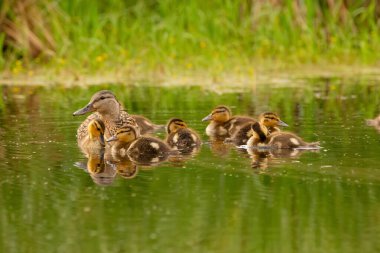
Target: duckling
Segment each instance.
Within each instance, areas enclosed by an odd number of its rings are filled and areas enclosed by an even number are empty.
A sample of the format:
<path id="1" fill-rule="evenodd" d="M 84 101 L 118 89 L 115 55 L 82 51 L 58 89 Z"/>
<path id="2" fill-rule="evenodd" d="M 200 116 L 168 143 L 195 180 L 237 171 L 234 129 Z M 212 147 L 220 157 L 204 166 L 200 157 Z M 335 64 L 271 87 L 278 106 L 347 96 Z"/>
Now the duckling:
<path id="1" fill-rule="evenodd" d="M 188 128 L 186 123 L 182 120 L 177 118 L 172 118 L 174 119 L 169 120 L 166 126 L 167 137 L 166 138 L 166 143 L 171 147 L 178 150 L 182 153 L 188 154 L 194 152 L 194 150 L 198 149 L 201 143 L 199 135 L 192 129 Z"/>
<path id="2" fill-rule="evenodd" d="M 261 114 L 260 114 L 258 118 L 258 122 L 266 127 L 268 134 L 280 131 L 279 126 L 288 126 L 287 124 L 280 119 L 278 115 L 272 112 L 266 112 Z M 234 143 L 236 146 L 245 145 L 250 137 L 252 132 L 251 133 L 252 122 L 249 122 L 244 125 L 230 138 L 225 141 L 230 141 Z"/>
<path id="3" fill-rule="evenodd" d="M 211 121 L 206 129 L 206 134 L 209 136 L 233 136 L 239 128 L 249 122 L 254 122 L 255 120 L 253 118 L 245 116 L 236 116 L 232 117 L 231 110 L 227 106 L 221 105 L 213 109 L 211 113 L 202 119 L 202 121 Z"/>
<path id="4" fill-rule="evenodd" d="M 95 120 L 91 120 L 87 127 L 87 129 L 88 135 L 83 137 L 82 139 L 78 139 L 78 144 L 82 151 L 87 154 L 90 153 L 97 152 L 103 148 L 105 147 L 104 136 L 105 126 L 102 120 L 98 119 L 93 119 Z"/>
<path id="5" fill-rule="evenodd" d="M 132 161 L 139 164 L 147 164 L 160 162 L 167 159 L 172 150 L 168 145 L 159 139 L 152 137 L 143 136 L 139 136 L 139 131 L 133 126 L 127 125 L 118 129 L 115 135 L 108 139 L 107 138 L 107 142 L 117 141 L 112 147 L 112 153 L 126 153 L 131 160 Z"/>
<path id="6" fill-rule="evenodd" d="M 256 123 L 251 124 L 251 129 L 248 134 L 250 135 L 250 137 L 247 142 L 247 146 L 248 148 L 257 146 L 260 144 L 266 143 L 269 132 L 266 126 L 265 126 L 259 122 L 254 122 Z"/>
<path id="7" fill-rule="evenodd" d="M 274 132 L 267 137 L 267 145 L 274 148 L 278 149 L 282 149 L 303 148 L 313 148 L 317 149 L 320 148 L 319 143 L 320 142 L 312 142 L 310 143 L 306 142 L 301 138 L 295 134 L 290 132 Z"/>
<path id="8" fill-rule="evenodd" d="M 300 137 L 293 133 L 289 132 L 274 132 L 269 134 L 267 127 L 258 122 L 252 124 L 251 131 L 251 136 L 247 143 L 248 148 L 252 147 L 265 145 L 265 147 L 273 148 L 278 149 L 304 148 L 313 148 L 317 149 L 321 147 L 319 147 L 319 142 L 314 142 L 310 143 L 303 141 Z"/>
<path id="9" fill-rule="evenodd" d="M 366 120 L 366 122 L 368 126 L 372 126 L 376 128 L 380 128 L 380 115 L 374 119 L 370 119 Z"/>
<path id="10" fill-rule="evenodd" d="M 148 132 L 150 128 L 153 124 L 149 120 L 144 118 L 144 121 L 139 121 L 141 125 L 138 125 L 134 117 L 132 117 L 125 111 L 120 103 L 112 92 L 107 90 L 101 90 L 93 95 L 89 103 L 84 107 L 80 109 L 73 113 L 73 117 L 74 116 L 82 115 L 90 112 L 94 112 L 93 114 L 89 115 L 79 127 L 77 131 L 77 139 L 80 140 L 88 134 L 87 127 L 90 122 L 95 119 L 100 119 L 104 122 L 106 129 L 105 133 L 105 137 L 108 138 L 112 136 L 116 133 L 117 128 L 121 125 L 127 124 L 132 125 L 138 126 L 141 134 Z M 139 116 L 139 120 L 140 119 L 143 116 Z"/>

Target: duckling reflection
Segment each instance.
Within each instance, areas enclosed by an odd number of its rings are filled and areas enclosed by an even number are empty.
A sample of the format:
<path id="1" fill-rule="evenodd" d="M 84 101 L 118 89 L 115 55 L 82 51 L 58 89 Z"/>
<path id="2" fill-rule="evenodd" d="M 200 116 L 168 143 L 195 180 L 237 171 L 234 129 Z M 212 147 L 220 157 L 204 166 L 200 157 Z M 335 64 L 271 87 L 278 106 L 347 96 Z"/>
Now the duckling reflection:
<path id="1" fill-rule="evenodd" d="M 256 147 L 254 148 L 248 148 L 247 151 L 250 155 L 252 160 L 251 164 L 252 168 L 257 169 L 266 169 L 270 167 L 270 165 L 281 163 L 291 160 L 295 160 L 299 159 L 302 154 L 306 152 L 319 152 L 319 150 L 311 150 L 289 149 L 272 149 Z"/>
<path id="2" fill-rule="evenodd" d="M 268 164 L 270 157 L 271 156 L 269 151 L 264 151 L 256 149 L 249 149 L 247 150 L 251 157 L 252 161 L 251 162 L 251 167 L 254 169 L 266 169 L 268 168 Z"/>
<path id="3" fill-rule="evenodd" d="M 91 177 L 94 182 L 99 185 L 108 185 L 112 184 L 115 178 L 116 174 L 115 166 L 104 161 L 104 155 L 105 154 L 102 153 L 98 154 L 90 154 L 88 158 L 87 165 L 87 170 Z"/>
<path id="4" fill-rule="evenodd" d="M 182 120 L 177 118 L 172 118 L 174 119 L 169 120 L 166 126 L 166 130 L 167 134 L 166 138 L 166 142 L 170 147 L 179 151 L 180 153 L 185 155 L 194 154 L 198 151 L 201 144 L 201 141 L 199 136 L 193 129 L 189 128 L 186 123 Z"/>
<path id="5" fill-rule="evenodd" d="M 213 109 L 211 113 L 202 119 L 202 121 L 211 121 L 206 128 L 206 134 L 209 136 L 224 136 L 226 137 L 234 135 L 242 126 L 249 122 L 253 122 L 256 121 L 252 118 L 247 116 L 232 116 L 231 110 L 227 106 L 221 105 Z"/>
<path id="6" fill-rule="evenodd" d="M 218 156 L 223 157 L 227 156 L 230 152 L 233 147 L 234 149 L 234 144 L 225 142 L 225 138 L 221 136 L 210 136 L 209 141 L 209 143 L 212 153 Z"/>
<path id="7" fill-rule="evenodd" d="M 122 159 L 117 162 L 114 163 L 116 170 L 116 172 L 117 174 L 125 179 L 131 179 L 136 177 L 138 173 L 138 166 L 128 158 L 124 158 L 126 159 Z"/>
<path id="8" fill-rule="evenodd" d="M 112 153 L 114 157 L 118 154 L 125 157 L 127 155 L 131 161 L 137 164 L 142 165 L 151 165 L 155 164 L 160 163 L 166 160 L 172 152 L 172 149 L 165 143 L 159 139 L 153 137 L 143 136 L 139 136 L 139 132 L 134 126 L 126 125 L 117 130 L 116 134 L 107 140 L 107 142 L 116 142 L 112 147 Z"/>

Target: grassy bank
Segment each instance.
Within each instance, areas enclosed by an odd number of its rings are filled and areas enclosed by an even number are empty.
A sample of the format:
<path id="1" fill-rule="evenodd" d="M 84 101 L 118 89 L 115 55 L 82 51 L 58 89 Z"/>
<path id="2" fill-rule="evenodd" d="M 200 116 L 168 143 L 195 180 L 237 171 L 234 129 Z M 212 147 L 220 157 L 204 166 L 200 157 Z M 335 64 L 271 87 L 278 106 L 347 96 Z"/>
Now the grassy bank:
<path id="1" fill-rule="evenodd" d="M 2 6 L 0 43 L 3 49 L 0 58 L 3 79 L 17 79 L 50 80 L 59 79 L 80 80 L 90 76 L 97 76 L 105 78 L 140 79 L 144 77 L 156 79 L 178 76 L 206 76 L 212 79 L 222 79 L 226 76 L 248 78 L 263 70 L 290 69 L 294 66 L 324 66 L 328 65 L 361 66 L 375 66 L 379 64 L 380 52 L 380 5 L 374 0 L 345 1 L 341 0 L 319 1 L 310 0 L 296 1 L 291 0 L 253 1 L 174 1 L 170 0 L 156 1 L 122 1 L 112 0 L 106 1 L 76 0 L 58 1 L 40 0 L 12 1 L 4 0 Z"/>

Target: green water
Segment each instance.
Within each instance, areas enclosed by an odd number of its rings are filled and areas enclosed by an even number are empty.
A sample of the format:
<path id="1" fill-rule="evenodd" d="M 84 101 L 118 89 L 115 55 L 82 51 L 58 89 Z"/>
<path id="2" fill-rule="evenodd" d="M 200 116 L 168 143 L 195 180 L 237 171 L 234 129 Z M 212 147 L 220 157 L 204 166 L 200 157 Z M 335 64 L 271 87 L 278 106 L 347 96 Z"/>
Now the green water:
<path id="1" fill-rule="evenodd" d="M 380 84 L 369 77 L 361 80 L 330 79 L 298 80 L 302 85 L 261 86 L 245 90 L 235 90 L 221 94 L 197 87 L 164 88 L 110 85 L 83 88 L 1 87 L 0 112 L 0 157 L 2 174 L 0 178 L 0 252 L 363 252 L 380 252 L 380 132 L 365 124 L 365 119 L 375 117 L 380 111 Z M 107 187 L 95 183 L 87 172 L 76 165 L 87 161 L 76 145 L 75 132 L 84 117 L 73 117 L 71 113 L 87 104 L 93 93 L 101 89 L 111 89 L 130 112 L 144 115 L 156 123 L 163 124 L 171 117 L 180 117 L 201 134 L 203 144 L 200 151 L 195 157 L 179 162 L 166 162 L 151 168 L 140 168 L 134 179 L 126 179 L 116 174 Z M 305 152 L 292 157 L 254 157 L 233 147 L 210 143 L 204 132 L 206 125 L 200 120 L 219 104 L 229 105 L 235 114 L 256 115 L 265 111 L 275 111 L 291 126 L 287 129 L 295 132 L 308 141 L 320 141 L 323 148 L 318 152 Z M 258 159 L 262 168 L 253 168 Z M 159 137 L 164 138 L 164 133 L 157 133 Z"/>

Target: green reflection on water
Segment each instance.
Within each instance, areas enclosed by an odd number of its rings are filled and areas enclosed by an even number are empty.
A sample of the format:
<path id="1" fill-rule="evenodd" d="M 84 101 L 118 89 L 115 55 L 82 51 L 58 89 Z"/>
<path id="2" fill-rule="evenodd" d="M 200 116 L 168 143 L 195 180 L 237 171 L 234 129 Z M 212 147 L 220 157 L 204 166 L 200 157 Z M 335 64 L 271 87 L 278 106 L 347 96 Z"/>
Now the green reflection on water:
<path id="1" fill-rule="evenodd" d="M 129 87 L 113 85 L 85 89 L 79 88 L 1 87 L 2 97 L 0 104 L 1 137 L 0 158 L 3 172 L 0 182 L 0 252 L 244 252 L 379 252 L 380 218 L 380 170 L 379 166 L 380 136 L 376 130 L 365 125 L 364 120 L 379 114 L 380 86 L 375 82 L 337 79 L 303 80 L 308 85 L 289 87 L 275 87 L 261 86 L 256 89 L 218 95 L 198 87 Z M 111 89 L 130 112 L 144 115 L 162 125 L 172 116 L 182 118 L 202 135 L 204 143 L 199 155 L 186 161 L 174 163 L 167 162 L 150 169 L 141 169 L 134 179 L 127 180 L 117 176 L 112 185 L 105 187 L 95 184 L 87 173 L 73 164 L 86 161 L 76 145 L 75 134 L 76 128 L 84 118 L 73 118 L 70 113 L 86 104 L 93 93 L 104 88 Z M 308 141 L 320 141 L 323 148 L 318 152 L 307 152 L 295 157 L 269 159 L 266 169 L 253 169 L 251 156 L 233 148 L 211 145 L 204 133 L 205 125 L 200 121 L 217 104 L 231 105 L 234 113 L 256 115 L 264 111 L 276 111 L 290 126 L 289 130 L 294 131 Z"/>

